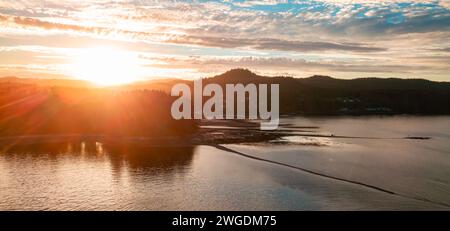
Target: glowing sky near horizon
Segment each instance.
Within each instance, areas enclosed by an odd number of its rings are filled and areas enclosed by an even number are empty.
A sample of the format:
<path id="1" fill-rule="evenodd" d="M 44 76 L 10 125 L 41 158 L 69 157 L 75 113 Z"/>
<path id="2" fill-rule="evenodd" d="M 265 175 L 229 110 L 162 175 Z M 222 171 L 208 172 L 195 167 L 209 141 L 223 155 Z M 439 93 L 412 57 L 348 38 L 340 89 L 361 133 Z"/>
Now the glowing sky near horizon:
<path id="1" fill-rule="evenodd" d="M 124 74 L 130 68 L 130 78 L 148 79 L 163 77 L 191 78 L 210 76 L 237 67 L 248 68 L 261 74 L 305 77 L 315 74 L 328 75 L 340 78 L 377 77 L 423 78 L 441 81 L 450 81 L 450 0 L 382 0 L 370 1 L 358 0 L 274 1 L 165 1 L 145 0 L 123 1 L 99 0 L 52 0 L 44 1 L 16 0 L 0 1 L 0 76 L 60 78 L 79 78 L 87 73 L 75 69 L 80 62 L 79 54 L 84 54 L 88 51 L 115 51 L 108 55 L 88 54 L 83 57 L 92 57 L 85 66 L 97 66 L 87 74 L 92 75 L 113 64 L 116 68 L 104 73 Z M 116 55 L 123 57 L 96 65 L 96 60 Z M 122 68 L 118 68 L 124 57 L 132 57 L 133 64 L 126 60 Z"/>

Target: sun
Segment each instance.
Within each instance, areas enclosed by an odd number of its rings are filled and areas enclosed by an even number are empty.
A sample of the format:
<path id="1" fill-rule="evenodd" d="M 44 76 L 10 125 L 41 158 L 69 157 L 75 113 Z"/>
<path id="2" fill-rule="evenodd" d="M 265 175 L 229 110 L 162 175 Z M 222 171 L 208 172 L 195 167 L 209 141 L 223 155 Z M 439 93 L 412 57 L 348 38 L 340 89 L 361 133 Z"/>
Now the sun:
<path id="1" fill-rule="evenodd" d="M 70 71 L 75 78 L 89 81 L 100 86 L 105 86 L 125 84 L 139 80 L 141 71 L 138 56 L 131 52 L 126 51 L 114 48 L 104 47 L 100 47 L 96 48 L 86 48 L 79 51 L 75 56 L 73 60 L 73 65 L 71 65 Z"/>

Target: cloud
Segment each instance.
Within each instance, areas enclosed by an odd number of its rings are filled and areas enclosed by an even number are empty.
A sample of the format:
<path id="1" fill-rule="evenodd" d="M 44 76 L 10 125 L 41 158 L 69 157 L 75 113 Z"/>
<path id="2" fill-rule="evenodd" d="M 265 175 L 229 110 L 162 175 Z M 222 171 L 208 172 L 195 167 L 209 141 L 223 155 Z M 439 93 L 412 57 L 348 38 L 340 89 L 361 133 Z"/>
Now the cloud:
<path id="1" fill-rule="evenodd" d="M 293 41 L 276 39 L 264 38 L 247 39 L 237 38 L 204 37 L 196 36 L 177 36 L 179 37 L 174 37 L 166 41 L 167 42 L 179 44 L 190 44 L 213 47 L 234 48 L 250 48 L 260 50 L 271 50 L 292 51 L 299 52 L 322 51 L 332 50 L 337 51 L 369 52 L 374 52 L 385 51 L 385 48 L 374 47 L 359 43 L 342 43 L 322 42 L 300 41 Z"/>
<path id="2" fill-rule="evenodd" d="M 343 72 L 366 73 L 407 73 L 411 74 L 417 72 L 433 72 L 436 74 L 445 74 L 449 67 L 442 64 L 442 62 L 417 65 L 414 59 L 422 59 L 422 57 L 410 58 L 409 64 L 395 62 L 374 60 L 359 61 L 338 61 L 322 60 L 308 61 L 304 59 L 298 59 L 282 57 L 265 58 L 263 57 L 197 57 L 152 57 L 153 62 L 152 67 L 157 67 L 161 68 L 165 67 L 180 68 L 188 66 L 192 68 L 196 68 L 201 71 L 210 72 L 218 72 L 236 67 L 242 67 L 256 70 L 269 72 L 275 70 L 281 71 L 284 70 L 292 73 L 299 72 L 326 73 L 333 75 L 332 73 Z M 448 61 L 447 57 L 440 61 Z"/>
<path id="3" fill-rule="evenodd" d="M 58 31 L 62 33 L 71 33 L 71 32 L 104 37 L 108 37 L 114 39 L 114 35 L 116 39 L 122 39 L 126 38 L 130 39 L 137 38 L 142 38 L 148 40 L 151 42 L 155 42 L 159 41 L 159 38 L 163 37 L 166 33 L 159 32 L 153 33 L 151 32 L 135 31 L 113 28 L 109 27 L 93 26 L 87 26 L 71 24 L 51 22 L 41 20 L 33 18 L 16 16 L 4 15 L 0 15 L 0 23 L 6 26 L 19 26 L 19 28 L 30 29 L 37 29 Z"/>
<path id="4" fill-rule="evenodd" d="M 450 53 L 450 47 L 445 47 L 447 48 L 441 48 L 433 49 L 433 51 L 448 52 Z"/>
<path id="5" fill-rule="evenodd" d="M 194 63 L 187 62 L 183 65 L 193 65 L 197 67 L 196 62 L 201 64 L 197 69 L 204 70 L 210 68 L 216 70 L 235 65 L 246 64 L 263 69 L 298 71 L 305 69 L 316 71 L 371 73 L 413 73 L 425 76 L 425 70 L 429 73 L 449 73 L 450 68 L 445 57 L 450 46 L 450 11 L 448 1 L 432 0 L 377 0 L 373 1 L 353 0 L 231 1 L 169 1 L 139 0 L 135 1 L 85 0 L 51 0 L 47 1 L 0 1 L 0 43 L 8 39 L 8 45 L 79 46 L 91 43 L 105 45 L 107 40 L 111 44 L 124 43 L 134 49 L 158 51 L 164 54 L 172 53 L 177 55 L 206 57 L 207 61 L 197 58 Z M 209 56 L 242 56 L 231 59 L 217 58 L 217 63 Z M 175 67 L 184 63 L 179 61 L 168 63 Z M 250 52 L 259 53 L 258 57 L 248 58 Z M 27 41 L 16 38 L 27 35 Z M 8 57 L 0 57 L 4 61 Z"/>
<path id="6" fill-rule="evenodd" d="M 52 30 L 69 31 L 87 33 L 98 35 L 120 34 L 134 38 L 152 39 L 152 41 L 156 41 L 168 43 L 191 45 L 197 45 L 211 47 L 234 48 L 241 48 L 245 47 L 254 49 L 304 52 L 315 51 L 325 51 L 329 50 L 342 51 L 365 52 L 374 52 L 385 51 L 386 49 L 359 43 L 344 43 L 322 42 L 300 41 L 295 41 L 266 38 L 261 38 L 249 39 L 221 37 L 210 37 L 155 33 L 136 31 L 123 30 L 104 27 L 90 27 L 75 25 L 50 22 L 40 20 L 32 18 L 0 15 L 0 21 L 13 23 L 20 26 L 40 28 L 46 30 Z"/>

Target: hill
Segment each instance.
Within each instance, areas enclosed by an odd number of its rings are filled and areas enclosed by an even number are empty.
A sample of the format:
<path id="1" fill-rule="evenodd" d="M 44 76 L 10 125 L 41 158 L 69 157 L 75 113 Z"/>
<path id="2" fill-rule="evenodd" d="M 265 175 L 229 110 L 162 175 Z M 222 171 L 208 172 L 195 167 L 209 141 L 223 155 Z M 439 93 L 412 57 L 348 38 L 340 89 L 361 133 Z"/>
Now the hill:
<path id="1" fill-rule="evenodd" d="M 360 115 L 383 114 L 425 114 L 429 115 L 446 114 L 450 114 L 450 92 L 450 82 L 435 82 L 423 79 L 373 78 L 361 78 L 348 80 L 338 79 L 327 76 L 314 76 L 307 78 L 279 77 L 270 77 L 257 75 L 245 69 L 234 69 L 223 74 L 204 79 L 204 83 L 233 84 L 239 83 L 246 84 L 251 83 L 280 84 L 280 109 L 282 114 L 317 115 Z"/>

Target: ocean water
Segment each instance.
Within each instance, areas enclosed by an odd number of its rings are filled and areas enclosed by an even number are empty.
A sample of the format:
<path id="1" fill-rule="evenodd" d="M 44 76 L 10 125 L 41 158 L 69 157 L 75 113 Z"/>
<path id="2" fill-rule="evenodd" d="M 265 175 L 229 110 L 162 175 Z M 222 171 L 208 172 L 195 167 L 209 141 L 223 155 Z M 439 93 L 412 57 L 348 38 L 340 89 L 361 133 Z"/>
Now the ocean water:
<path id="1" fill-rule="evenodd" d="M 292 129 L 281 141 L 250 144 L 236 144 L 222 145 L 219 149 L 212 146 L 201 146 L 181 148 L 107 147 L 98 143 L 71 143 L 45 144 L 6 148 L 0 155 L 0 210 L 450 210 L 450 117 L 419 117 L 397 116 L 391 117 L 303 117 L 282 118 L 287 130 Z M 402 139 L 421 136 L 431 139 Z"/>

